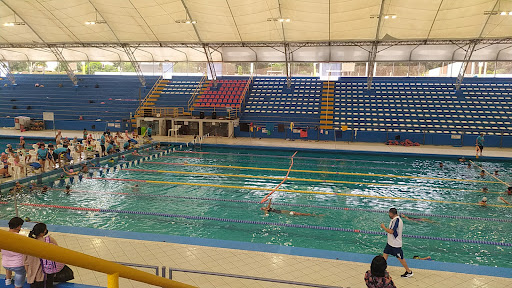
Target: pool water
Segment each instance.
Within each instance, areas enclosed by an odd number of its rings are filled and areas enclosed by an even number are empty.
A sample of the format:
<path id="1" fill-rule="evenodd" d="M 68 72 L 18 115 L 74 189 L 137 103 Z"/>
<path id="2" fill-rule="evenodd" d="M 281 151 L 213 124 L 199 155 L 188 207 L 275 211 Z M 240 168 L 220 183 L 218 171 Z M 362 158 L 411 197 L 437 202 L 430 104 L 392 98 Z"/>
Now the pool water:
<path id="1" fill-rule="evenodd" d="M 321 215 L 313 217 L 271 213 L 267 216 L 260 208 L 263 204 L 240 202 L 223 202 L 219 200 L 259 201 L 271 191 L 250 188 L 274 188 L 286 174 L 293 151 L 225 148 L 205 148 L 187 152 L 181 151 L 143 163 L 128 170 L 117 171 L 104 176 L 110 179 L 86 179 L 72 186 L 73 192 L 68 196 L 60 190 L 53 190 L 45 194 L 24 194 L 19 196 L 19 202 L 95 208 L 175 214 L 356 229 L 381 232 L 380 223 L 388 225 L 390 220 L 387 213 L 302 207 L 279 206 L 279 203 L 385 210 L 395 206 L 401 212 L 511 219 L 512 209 L 497 199 L 500 196 L 511 198 L 502 194 L 507 187 L 490 176 L 479 177 L 480 168 L 470 168 L 454 159 L 440 159 L 421 157 L 299 151 L 296 156 L 289 178 L 279 189 L 322 192 L 318 194 L 277 191 L 272 195 L 274 208 Z M 268 225 L 258 225 L 207 220 L 196 220 L 156 216 L 80 211 L 20 206 L 20 216 L 51 224 L 229 240 L 369 254 L 381 254 L 386 242 L 386 236 Z M 430 256 L 437 261 L 462 263 L 511 268 L 512 247 L 407 238 L 403 238 L 405 258 Z M 426 217 L 435 223 L 404 221 L 404 234 L 512 243 L 512 223 L 506 222 L 432 217 Z M 490 171 L 499 170 L 502 181 L 510 182 L 512 165 L 509 161 L 492 161 L 480 160 L 475 162 Z M 14 213 L 14 205 L 0 205 L 0 218 L 7 219 Z M 493 206 L 485 207 L 470 204 L 478 202 L 485 195 Z M 128 179 L 163 181 L 159 183 L 123 181 Z M 171 198 L 175 196 L 209 198 L 209 200 Z M 485 185 L 491 193 L 479 192 Z M 445 168 L 438 168 L 442 160 Z M 328 194 L 336 191 L 342 195 Z"/>

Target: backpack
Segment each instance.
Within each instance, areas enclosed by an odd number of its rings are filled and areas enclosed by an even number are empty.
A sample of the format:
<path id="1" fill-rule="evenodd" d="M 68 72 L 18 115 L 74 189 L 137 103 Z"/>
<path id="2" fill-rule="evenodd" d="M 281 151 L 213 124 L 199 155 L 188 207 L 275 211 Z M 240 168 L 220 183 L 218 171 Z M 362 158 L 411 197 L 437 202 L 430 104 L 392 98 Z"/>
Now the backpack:
<path id="1" fill-rule="evenodd" d="M 51 260 L 41 259 L 41 263 L 42 269 L 45 274 L 54 274 L 61 271 L 65 265 L 65 264 L 57 262 Z M 50 237 L 48 236 L 44 238 L 46 243 L 51 243 L 50 241 Z"/>

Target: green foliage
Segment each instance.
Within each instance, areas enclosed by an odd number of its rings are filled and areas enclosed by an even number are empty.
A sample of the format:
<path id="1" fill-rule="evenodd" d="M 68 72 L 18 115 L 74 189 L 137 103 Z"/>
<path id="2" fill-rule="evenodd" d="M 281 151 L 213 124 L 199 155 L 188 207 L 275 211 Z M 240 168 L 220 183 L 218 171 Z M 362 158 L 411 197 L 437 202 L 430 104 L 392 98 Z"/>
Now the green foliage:
<path id="1" fill-rule="evenodd" d="M 9 68 L 11 71 L 12 72 L 28 72 L 29 70 L 29 63 L 25 61 L 10 61 L 9 64 Z"/>

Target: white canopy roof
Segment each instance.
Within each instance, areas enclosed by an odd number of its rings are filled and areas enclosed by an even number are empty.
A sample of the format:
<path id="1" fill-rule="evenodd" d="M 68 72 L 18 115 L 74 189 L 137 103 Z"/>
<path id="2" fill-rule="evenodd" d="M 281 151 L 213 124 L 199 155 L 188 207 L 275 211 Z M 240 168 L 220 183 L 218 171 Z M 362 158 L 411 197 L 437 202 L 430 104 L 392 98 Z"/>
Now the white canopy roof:
<path id="1" fill-rule="evenodd" d="M 48 45 L 55 45 L 63 48 L 62 52 L 67 61 L 129 61 L 121 45 L 129 45 L 134 49 L 137 61 L 207 61 L 202 44 L 208 44 L 213 50 L 213 61 L 253 61 L 268 62 L 285 61 L 284 43 L 289 43 L 292 52 L 291 61 L 367 61 L 372 42 L 379 41 L 377 61 L 448 61 L 464 59 L 466 41 L 476 39 L 481 40 L 471 60 L 512 60 L 512 34 L 512 0 L 285 0 L 0 0 L 0 23 L 22 22 L 27 25 L 0 26 L 0 56 L 7 60 L 56 61 L 54 54 L 48 49 Z M 198 22 L 194 24 L 179 23 L 187 20 Z M 86 25 L 85 22 L 96 22 L 96 25 Z"/>

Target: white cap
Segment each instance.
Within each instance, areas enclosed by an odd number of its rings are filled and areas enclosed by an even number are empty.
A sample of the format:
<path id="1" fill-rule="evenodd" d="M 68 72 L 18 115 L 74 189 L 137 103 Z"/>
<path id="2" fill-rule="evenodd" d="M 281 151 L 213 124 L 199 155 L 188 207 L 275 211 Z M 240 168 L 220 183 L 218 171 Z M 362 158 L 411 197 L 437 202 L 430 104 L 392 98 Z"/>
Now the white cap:
<path id="1" fill-rule="evenodd" d="M 482 202 L 486 202 L 487 201 L 487 197 L 483 197 L 482 200 Z"/>

